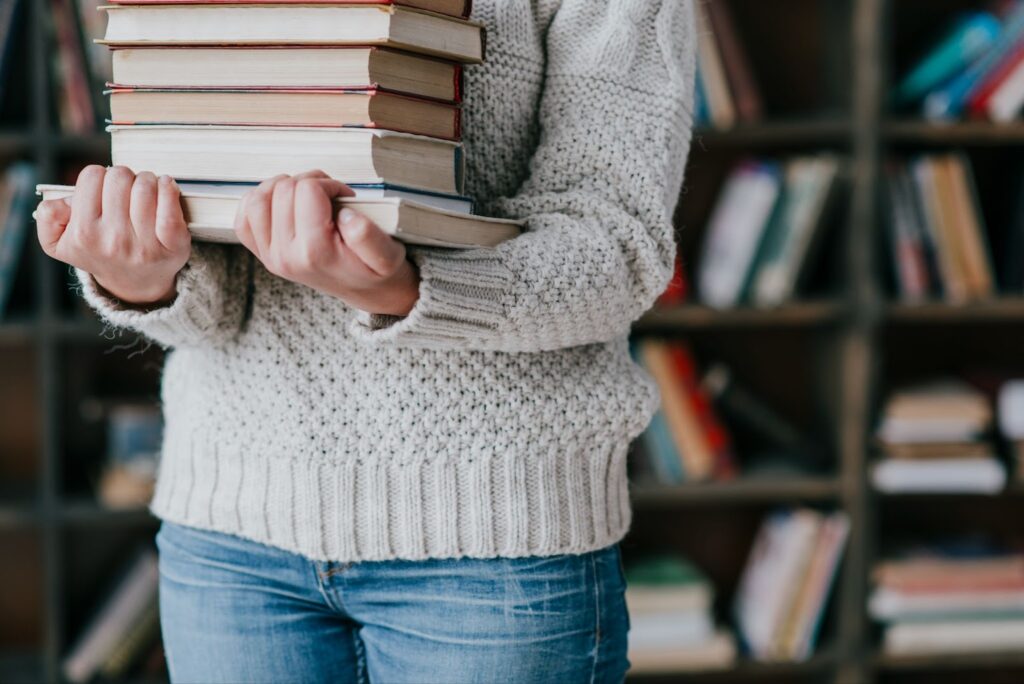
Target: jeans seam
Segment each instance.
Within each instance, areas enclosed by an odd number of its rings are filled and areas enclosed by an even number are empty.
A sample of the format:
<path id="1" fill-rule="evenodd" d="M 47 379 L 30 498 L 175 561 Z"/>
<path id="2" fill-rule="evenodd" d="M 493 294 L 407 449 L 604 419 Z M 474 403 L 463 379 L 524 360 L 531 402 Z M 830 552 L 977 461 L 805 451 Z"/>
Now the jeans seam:
<path id="1" fill-rule="evenodd" d="M 597 680 L 597 668 L 600 661 L 600 653 L 602 637 L 601 628 L 601 583 L 598 577 L 596 553 L 591 553 L 591 564 L 592 580 L 594 584 L 595 612 L 594 614 L 595 620 L 594 655 L 592 661 L 591 684 L 595 684 Z"/>

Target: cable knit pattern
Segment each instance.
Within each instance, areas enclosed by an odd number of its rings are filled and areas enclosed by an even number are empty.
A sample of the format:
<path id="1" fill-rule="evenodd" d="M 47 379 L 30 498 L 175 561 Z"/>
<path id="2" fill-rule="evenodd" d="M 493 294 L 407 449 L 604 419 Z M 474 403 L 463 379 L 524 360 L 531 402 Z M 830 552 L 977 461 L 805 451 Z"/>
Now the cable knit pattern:
<path id="1" fill-rule="evenodd" d="M 671 220 L 690 143 L 695 37 L 691 3 L 685 0 L 476 0 L 474 18 L 488 26 L 487 63 L 467 69 L 464 113 L 467 178 L 481 213 L 526 219 L 527 233 L 493 250 L 410 249 L 422 279 L 420 300 L 406 318 L 355 312 L 341 302 L 271 275 L 237 248 L 196 246 L 171 306 L 151 311 L 127 310 L 100 295 L 87 274 L 80 274 L 88 301 L 112 324 L 133 329 L 171 348 L 162 389 L 167 429 L 153 513 L 175 522 L 232 533 L 326 561 L 546 555 L 592 551 L 620 540 L 630 525 L 625 458 L 628 442 L 644 428 L 657 404 L 656 386 L 628 357 L 628 327 L 651 304 L 670 278 L 675 247 Z"/>

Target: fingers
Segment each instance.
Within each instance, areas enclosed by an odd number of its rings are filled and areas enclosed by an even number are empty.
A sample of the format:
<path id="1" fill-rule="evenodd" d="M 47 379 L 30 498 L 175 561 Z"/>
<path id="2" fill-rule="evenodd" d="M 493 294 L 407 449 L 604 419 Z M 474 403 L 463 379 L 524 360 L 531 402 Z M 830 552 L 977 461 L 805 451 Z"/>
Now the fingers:
<path id="1" fill-rule="evenodd" d="M 87 224 L 100 217 L 102 210 L 102 196 L 106 171 L 104 167 L 97 165 L 89 165 L 82 170 L 77 178 L 73 206 L 73 219 L 76 223 Z"/>
<path id="2" fill-rule="evenodd" d="M 292 178 L 286 177 L 275 183 L 273 187 L 271 202 L 271 229 L 270 242 L 272 250 L 275 243 L 285 245 L 292 241 L 295 235 L 295 201 L 296 181 Z"/>
<path id="3" fill-rule="evenodd" d="M 129 211 L 131 192 L 135 178 L 135 176 L 127 167 L 115 166 L 106 170 L 103 181 L 101 212 L 108 225 L 125 225 L 130 223 Z"/>
<path id="4" fill-rule="evenodd" d="M 282 174 L 264 181 L 244 195 L 240 203 L 238 211 L 243 213 L 253 242 L 254 252 L 260 259 L 268 251 L 271 239 L 272 203 L 273 189 L 277 182 L 289 176 Z"/>
<path id="5" fill-rule="evenodd" d="M 64 233 L 71 218 L 70 198 L 42 201 L 38 206 L 35 213 L 37 228 L 37 236 L 44 253 L 50 256 L 55 256 L 57 249 L 57 245 Z"/>
<path id="6" fill-rule="evenodd" d="M 157 240 L 168 250 L 174 253 L 182 252 L 190 247 L 191 240 L 183 212 L 180 197 L 180 191 L 176 183 L 171 177 L 164 175 L 155 181 L 157 186 L 155 214 L 155 232 Z"/>
<path id="7" fill-rule="evenodd" d="M 406 253 L 405 246 L 392 238 L 366 217 L 348 208 L 342 208 L 338 215 L 338 229 L 345 245 L 370 271 L 381 277 L 388 277 L 394 274 L 405 261 Z"/>
<path id="8" fill-rule="evenodd" d="M 136 176 L 131 188 L 130 197 L 129 218 L 138 235 L 153 236 L 155 232 L 157 204 L 157 179 L 155 175 L 149 172 L 142 172 Z"/>

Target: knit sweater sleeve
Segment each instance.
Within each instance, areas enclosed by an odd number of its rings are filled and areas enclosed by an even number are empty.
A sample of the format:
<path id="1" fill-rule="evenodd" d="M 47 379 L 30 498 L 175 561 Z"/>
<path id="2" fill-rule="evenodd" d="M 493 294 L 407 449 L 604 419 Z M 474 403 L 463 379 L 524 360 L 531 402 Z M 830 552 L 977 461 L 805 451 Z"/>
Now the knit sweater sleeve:
<path id="1" fill-rule="evenodd" d="M 103 292 L 89 273 L 77 268 L 76 273 L 85 299 L 98 313 L 104 321 L 115 327 L 133 330 L 165 347 L 216 346 L 232 338 L 240 328 L 245 308 L 245 256 L 238 249 L 223 245 L 193 243 L 191 258 L 178 275 L 176 297 L 169 305 L 150 309 L 144 309 L 121 303 Z"/>
<path id="2" fill-rule="evenodd" d="M 687 156 L 692 122 L 695 40 L 693 8 L 689 0 L 561 0 L 547 29 L 545 85 L 539 112 L 541 139 L 531 161 L 530 175 L 516 195 L 498 202 L 502 213 L 527 220 L 527 232 L 493 250 L 446 251 L 433 249 L 409 250 L 421 276 L 420 299 L 408 316 L 396 317 L 362 314 L 355 319 L 354 334 L 366 342 L 440 348 L 533 352 L 608 341 L 628 334 L 629 327 L 654 301 L 671 278 L 675 249 L 672 219 Z"/>

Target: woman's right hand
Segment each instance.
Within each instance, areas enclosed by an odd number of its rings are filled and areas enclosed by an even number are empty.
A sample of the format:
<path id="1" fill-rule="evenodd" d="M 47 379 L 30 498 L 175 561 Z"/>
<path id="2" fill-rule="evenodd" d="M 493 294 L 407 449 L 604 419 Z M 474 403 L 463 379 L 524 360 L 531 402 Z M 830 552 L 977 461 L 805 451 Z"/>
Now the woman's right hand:
<path id="1" fill-rule="evenodd" d="M 127 168 L 90 165 L 83 169 L 78 178 L 73 198 L 42 201 L 36 210 L 37 232 L 43 251 L 49 256 L 90 273 L 101 288 L 121 301 L 138 306 L 167 304 L 175 298 L 177 274 L 188 260 L 191 250 L 191 240 L 181 207 L 178 187 L 172 178 L 144 172 L 137 175 Z"/>

